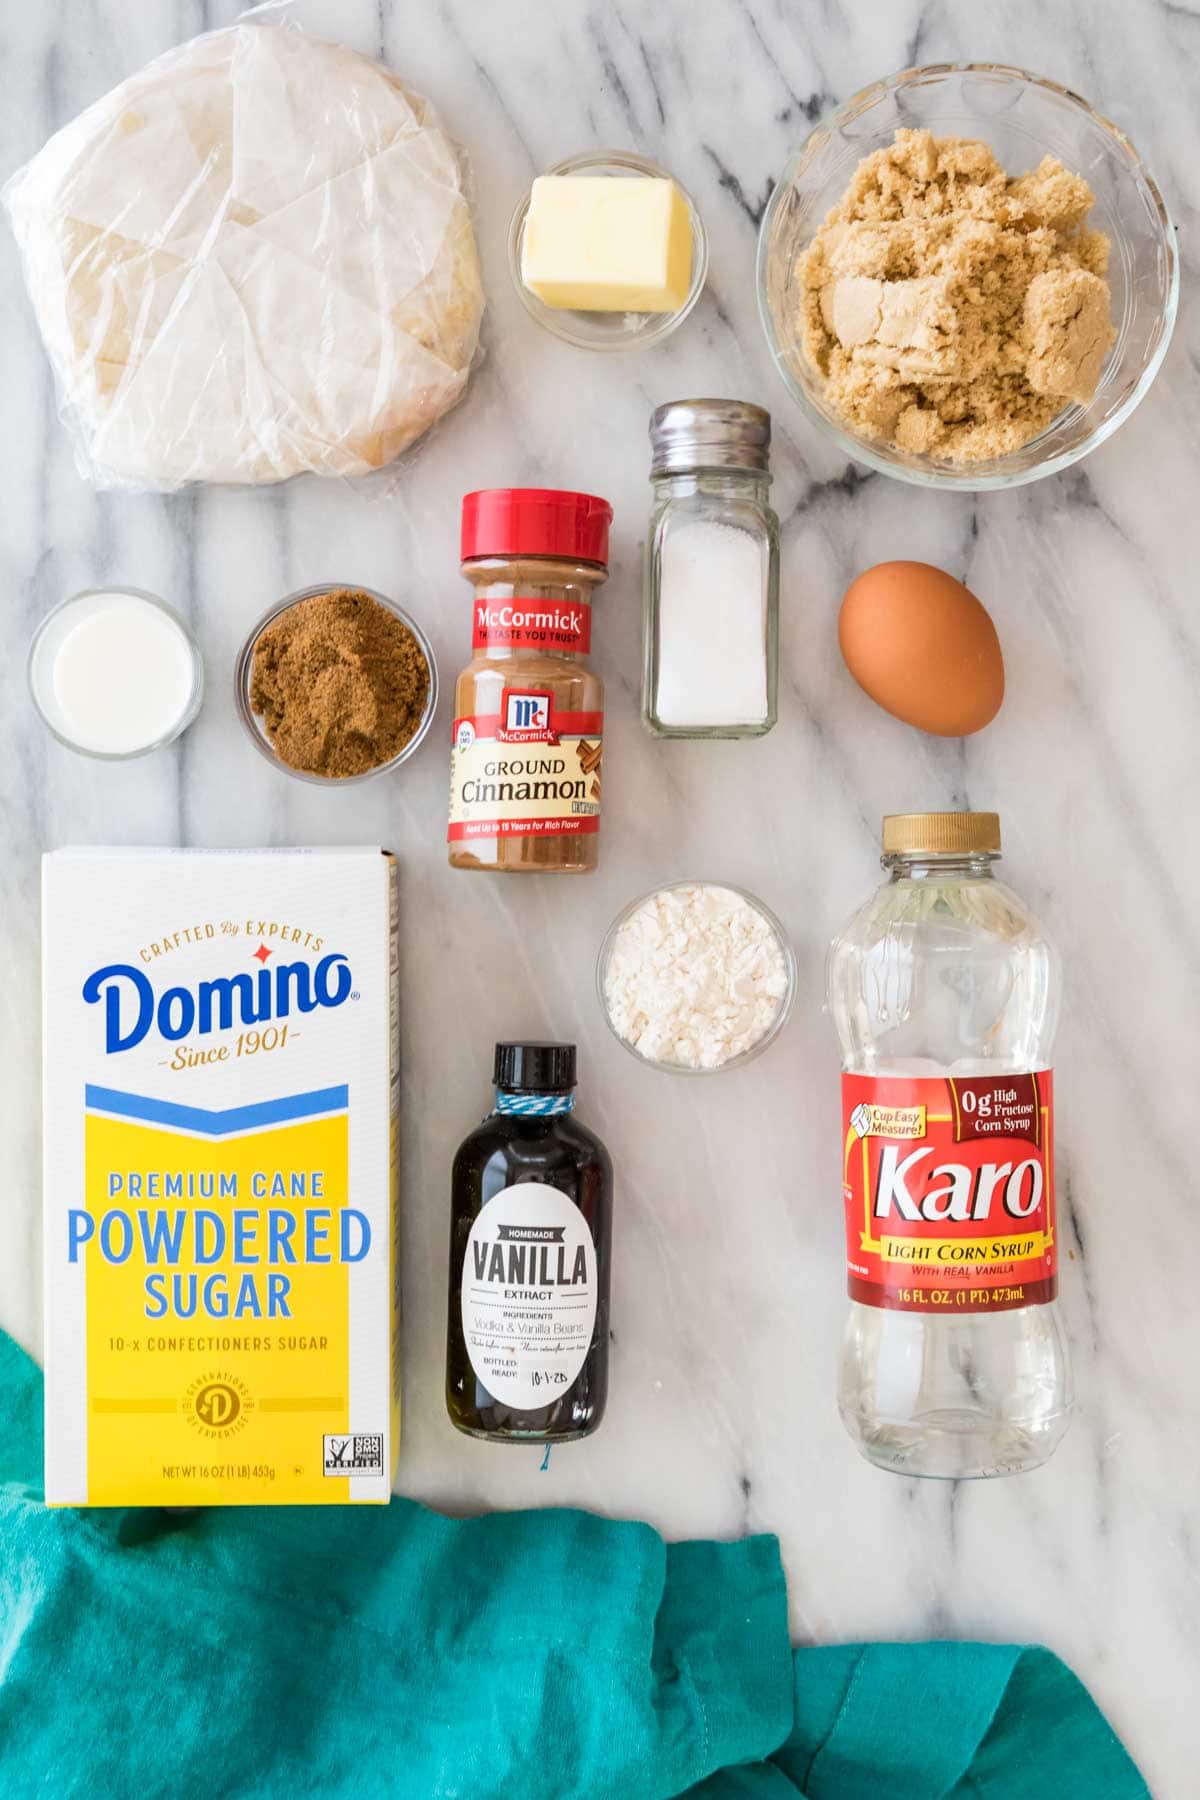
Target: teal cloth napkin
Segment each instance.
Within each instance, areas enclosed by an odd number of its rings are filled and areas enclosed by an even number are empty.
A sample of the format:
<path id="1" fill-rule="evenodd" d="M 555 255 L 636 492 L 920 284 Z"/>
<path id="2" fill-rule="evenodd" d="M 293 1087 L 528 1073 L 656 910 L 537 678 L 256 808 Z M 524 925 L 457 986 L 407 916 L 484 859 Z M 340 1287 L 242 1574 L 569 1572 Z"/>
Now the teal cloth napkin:
<path id="1" fill-rule="evenodd" d="M 49 1510 L 41 1502 L 41 1380 L 34 1364 L 0 1333 L 0 1792 L 6 1800 L 300 1800 L 665 1800 L 687 1792 L 696 1800 L 1067 1800 L 1148 1800 L 1145 1784 L 1080 1683 L 1046 1650 L 946 1643 L 789 1650 L 784 1577 L 775 1538 L 666 1545 L 650 1527 L 560 1510 L 451 1521 L 405 1500 L 363 1509 Z"/>

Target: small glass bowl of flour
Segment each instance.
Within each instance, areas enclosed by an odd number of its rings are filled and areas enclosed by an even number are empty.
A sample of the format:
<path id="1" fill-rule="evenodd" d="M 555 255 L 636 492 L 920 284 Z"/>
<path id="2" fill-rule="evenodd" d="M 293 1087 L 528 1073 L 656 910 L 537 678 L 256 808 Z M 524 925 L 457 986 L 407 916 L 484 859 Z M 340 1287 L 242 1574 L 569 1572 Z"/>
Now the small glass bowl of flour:
<path id="1" fill-rule="evenodd" d="M 34 704 L 51 733 L 71 749 L 104 760 L 124 760 L 164 747 L 178 737 L 197 715 L 203 695 L 203 664 L 198 646 L 182 619 L 159 598 L 140 589 L 122 588 L 86 590 L 60 603 L 46 616 L 33 637 L 27 670 Z"/>
<path id="2" fill-rule="evenodd" d="M 674 1073 L 714 1073 L 741 1065 L 758 1055 L 779 1035 L 792 1009 L 796 986 L 796 960 L 780 921 L 757 898 L 726 884 L 686 881 L 665 886 L 633 902 L 615 920 L 603 942 L 597 964 L 597 989 L 610 1029 L 629 1051 L 650 1066 Z"/>

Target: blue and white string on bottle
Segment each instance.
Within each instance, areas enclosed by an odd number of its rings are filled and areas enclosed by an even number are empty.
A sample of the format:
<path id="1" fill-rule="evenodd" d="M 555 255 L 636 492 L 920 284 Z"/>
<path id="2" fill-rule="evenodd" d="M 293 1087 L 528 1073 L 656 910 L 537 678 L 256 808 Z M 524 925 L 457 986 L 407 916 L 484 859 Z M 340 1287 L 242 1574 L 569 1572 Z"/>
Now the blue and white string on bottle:
<path id="1" fill-rule="evenodd" d="M 573 1092 L 540 1094 L 508 1091 L 498 1088 L 495 1092 L 495 1113 L 506 1116 L 545 1117 L 569 1113 L 574 1110 L 575 1100 Z"/>

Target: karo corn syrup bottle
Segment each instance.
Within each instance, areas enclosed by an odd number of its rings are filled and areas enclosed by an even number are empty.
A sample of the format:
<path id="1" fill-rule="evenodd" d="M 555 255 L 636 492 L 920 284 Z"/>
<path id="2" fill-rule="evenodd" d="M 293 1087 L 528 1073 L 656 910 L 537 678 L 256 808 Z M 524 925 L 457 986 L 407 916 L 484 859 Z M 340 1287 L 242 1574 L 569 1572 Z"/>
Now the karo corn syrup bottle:
<path id="1" fill-rule="evenodd" d="M 453 1424 L 466 1434 L 491 1441 L 559 1443 L 585 1437 L 600 1425 L 607 1397 L 612 1168 L 605 1146 L 573 1118 L 577 1058 L 573 1044 L 511 1043 L 496 1044 L 494 1109 L 461 1145 L 453 1164 L 447 1348 L 447 1407 Z"/>
<path id="2" fill-rule="evenodd" d="M 833 942 L 828 965 L 828 1001 L 844 1057 L 842 1155 L 850 1309 L 843 1345 L 839 1401 L 843 1422 L 868 1461 L 904 1474 L 951 1477 L 1000 1475 L 1036 1467 L 1053 1452 L 1069 1424 L 1072 1379 L 1057 1307 L 1052 1048 L 1060 1001 L 1057 954 L 1023 902 L 992 873 L 1001 848 L 998 815 L 966 812 L 891 816 L 883 824 L 883 864 L 889 878 Z"/>

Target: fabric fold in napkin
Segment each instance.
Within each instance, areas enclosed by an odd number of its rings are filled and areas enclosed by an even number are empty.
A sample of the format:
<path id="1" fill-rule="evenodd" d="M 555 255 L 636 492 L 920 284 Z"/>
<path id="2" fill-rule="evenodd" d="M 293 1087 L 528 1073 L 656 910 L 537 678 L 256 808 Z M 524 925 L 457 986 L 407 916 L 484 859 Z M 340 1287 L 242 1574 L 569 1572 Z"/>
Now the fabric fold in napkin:
<path id="1" fill-rule="evenodd" d="M 947 1643 L 790 1651 L 784 1577 L 774 1537 L 668 1545 L 649 1527 L 562 1510 L 451 1520 L 400 1499 L 387 1508 L 228 1509 L 173 1515 L 156 1509 L 48 1510 L 41 1499 L 41 1378 L 33 1363 L 0 1333 L 0 1790 L 7 1800 L 125 1800 L 203 1794 L 228 1800 L 384 1800 L 668 1800 L 685 1792 L 706 1800 L 875 1800 L 1000 1800 L 1000 1796 L 1146 1800 L 1147 1788 L 1081 1685 L 1048 1651 Z"/>
<path id="2" fill-rule="evenodd" d="M 803 1649 L 795 1653 L 795 1721 L 789 1738 L 770 1760 L 752 1769 L 721 1773 L 693 1789 L 692 1800 L 1002 1800 L 1150 1800 L 1149 1789 L 1086 1690 L 1063 1662 L 1045 1648 L 955 1642 L 857 1645 Z"/>

